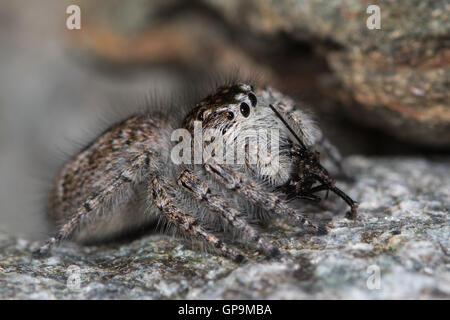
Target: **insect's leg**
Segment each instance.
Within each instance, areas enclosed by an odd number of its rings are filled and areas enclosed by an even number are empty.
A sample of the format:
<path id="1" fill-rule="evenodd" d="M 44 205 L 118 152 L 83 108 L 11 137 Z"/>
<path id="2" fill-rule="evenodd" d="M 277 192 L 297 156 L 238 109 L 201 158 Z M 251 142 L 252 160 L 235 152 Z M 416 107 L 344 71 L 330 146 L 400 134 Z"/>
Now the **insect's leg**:
<path id="1" fill-rule="evenodd" d="M 279 255 L 279 249 L 273 245 L 264 237 L 257 232 L 253 227 L 249 225 L 247 221 L 240 216 L 240 212 L 228 204 L 226 200 L 222 196 L 212 193 L 209 187 L 204 183 L 190 170 L 184 170 L 178 179 L 178 184 L 186 190 L 196 199 L 202 202 L 206 207 L 212 211 L 220 214 L 230 225 L 248 236 L 252 241 L 256 242 L 259 250 L 270 256 L 275 256 Z"/>
<path id="2" fill-rule="evenodd" d="M 174 195 L 174 191 L 178 186 L 174 183 L 170 183 L 166 178 L 156 176 L 150 181 L 148 186 L 150 195 L 153 202 L 158 209 L 173 223 L 178 227 L 198 239 L 205 241 L 221 252 L 221 254 L 237 262 L 240 262 L 244 260 L 244 256 L 238 252 L 230 248 L 218 238 L 206 230 L 197 223 L 196 219 L 185 212 L 176 206 L 176 195 Z"/>
<path id="3" fill-rule="evenodd" d="M 140 154 L 133 159 L 132 164 L 112 179 L 106 188 L 90 195 L 87 199 L 77 210 L 71 219 L 61 227 L 58 233 L 53 237 L 47 240 L 45 244 L 40 248 L 33 252 L 33 257 L 38 257 L 47 255 L 53 246 L 57 245 L 62 241 L 70 236 L 75 229 L 79 226 L 83 218 L 96 211 L 115 194 L 121 189 L 133 182 L 138 171 L 146 163 L 149 156 L 148 154 Z"/>
<path id="4" fill-rule="evenodd" d="M 339 173 L 342 177 L 347 179 L 351 179 L 351 177 L 345 169 L 343 165 L 343 158 L 339 151 L 329 140 L 324 137 L 322 133 L 321 134 L 322 136 L 318 138 L 315 144 L 316 149 L 333 163 L 339 171 Z"/>
<path id="5" fill-rule="evenodd" d="M 226 166 L 210 162 L 210 163 L 205 164 L 205 168 L 215 179 L 223 184 L 226 188 L 237 192 L 250 201 L 259 205 L 264 208 L 269 210 L 292 221 L 296 224 L 300 225 L 312 231 L 322 234 L 328 233 L 325 227 L 315 225 L 302 215 L 292 208 L 287 205 L 287 203 L 274 193 L 266 190 L 259 184 L 248 178 L 244 180 L 241 174 Z"/>

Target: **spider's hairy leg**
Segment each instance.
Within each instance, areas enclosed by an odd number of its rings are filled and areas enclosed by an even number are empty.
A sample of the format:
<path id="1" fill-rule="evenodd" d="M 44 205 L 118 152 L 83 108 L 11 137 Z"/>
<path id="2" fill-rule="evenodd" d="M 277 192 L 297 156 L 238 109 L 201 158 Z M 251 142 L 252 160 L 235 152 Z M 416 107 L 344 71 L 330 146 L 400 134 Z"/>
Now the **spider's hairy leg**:
<path id="1" fill-rule="evenodd" d="M 61 227 L 58 233 L 53 237 L 47 240 L 45 244 L 40 248 L 33 252 L 33 257 L 39 257 L 47 255 L 53 246 L 57 245 L 62 241 L 70 236 L 77 227 L 81 224 L 82 219 L 99 210 L 105 202 L 109 200 L 122 189 L 132 184 L 138 171 L 149 162 L 150 155 L 147 153 L 140 153 L 134 157 L 131 165 L 118 174 L 114 176 L 112 180 L 105 184 L 106 187 L 94 193 L 90 194 L 80 207 L 76 211 L 71 219 Z"/>
<path id="2" fill-rule="evenodd" d="M 242 218 L 239 211 L 231 206 L 222 196 L 212 193 L 209 187 L 204 183 L 192 171 L 185 169 L 178 179 L 178 184 L 182 187 L 196 199 L 205 205 L 210 210 L 213 212 L 219 213 L 231 226 L 248 236 L 253 241 L 257 243 L 257 248 L 265 254 L 269 256 L 276 256 L 280 253 L 278 248 L 270 243 L 267 239 L 258 233 L 246 220 Z"/>
<path id="3" fill-rule="evenodd" d="M 198 239 L 205 241 L 218 250 L 219 250 L 222 255 L 237 262 L 242 262 L 245 258 L 242 254 L 230 248 L 224 243 L 222 241 L 199 225 L 195 218 L 191 216 L 175 205 L 176 201 L 176 197 L 174 194 L 174 190 L 178 187 L 175 182 L 172 182 L 160 176 L 156 176 L 150 181 L 148 186 L 151 199 L 157 208 L 176 226 Z"/>
<path id="4" fill-rule="evenodd" d="M 321 226 L 317 226 L 295 210 L 287 205 L 288 204 L 274 193 L 266 190 L 259 184 L 253 181 L 249 178 L 244 179 L 241 174 L 226 166 L 210 162 L 205 165 L 206 171 L 212 175 L 215 179 L 224 185 L 227 189 L 235 191 L 248 200 L 289 220 L 298 225 L 300 225 L 311 231 L 321 234 L 326 234 L 327 232 L 326 228 Z"/>

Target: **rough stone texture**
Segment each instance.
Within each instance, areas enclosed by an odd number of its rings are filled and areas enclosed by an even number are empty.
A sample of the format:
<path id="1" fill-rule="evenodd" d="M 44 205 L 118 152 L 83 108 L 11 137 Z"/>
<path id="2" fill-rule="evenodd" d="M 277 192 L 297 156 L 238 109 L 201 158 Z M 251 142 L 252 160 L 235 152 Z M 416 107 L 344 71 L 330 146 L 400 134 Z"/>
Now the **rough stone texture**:
<path id="1" fill-rule="evenodd" d="M 209 10 L 194 3 L 187 5 L 185 1 L 176 0 L 170 1 L 157 1 L 135 0 L 125 2 L 116 0 L 94 1 L 82 1 L 81 6 L 85 12 L 90 13 L 85 16 L 82 29 L 77 32 L 66 32 L 66 43 L 75 56 L 90 60 L 96 65 L 108 65 L 121 66 L 126 68 L 132 66 L 157 66 L 181 68 L 185 73 L 187 69 L 198 73 L 206 70 L 219 73 L 239 67 L 241 73 L 260 72 L 270 76 L 271 71 L 245 53 L 243 49 L 244 45 L 234 42 L 231 33 L 218 17 Z"/>
<path id="2" fill-rule="evenodd" d="M 358 221 L 349 221 L 340 214 L 331 219 L 332 211 L 344 212 L 345 208 L 341 201 L 332 198 L 323 205 L 329 210 L 316 208 L 318 219 L 328 220 L 329 234 L 325 236 L 313 236 L 276 220 L 265 231 L 271 240 L 282 248 L 283 256 L 280 260 L 267 260 L 250 249 L 245 251 L 251 258 L 246 264 L 238 265 L 220 257 L 192 249 L 181 241 L 161 235 L 149 235 L 129 243 L 95 247 L 80 247 L 67 243 L 55 250 L 53 256 L 42 260 L 30 260 L 30 252 L 39 245 L 0 232 L 0 299 L 117 299 L 121 298 L 140 299 L 181 298 L 195 299 L 252 298 L 287 299 L 319 298 L 450 298 L 450 222 L 448 211 L 450 204 L 450 161 L 446 159 L 427 160 L 420 158 L 367 158 L 355 156 L 347 159 L 346 166 L 355 178 L 355 183 L 338 183 L 361 203 Z M 366 283 L 377 267 L 381 272 L 380 290 L 370 290 Z"/>

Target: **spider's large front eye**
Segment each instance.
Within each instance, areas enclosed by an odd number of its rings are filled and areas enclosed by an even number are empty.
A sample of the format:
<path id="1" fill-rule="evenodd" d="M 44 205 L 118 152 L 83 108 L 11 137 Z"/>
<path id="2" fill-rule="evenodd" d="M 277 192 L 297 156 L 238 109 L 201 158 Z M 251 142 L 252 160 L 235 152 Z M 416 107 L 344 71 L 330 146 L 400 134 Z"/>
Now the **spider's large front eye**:
<path id="1" fill-rule="evenodd" d="M 250 108 L 248 104 L 244 102 L 242 103 L 241 103 L 240 107 L 240 111 L 244 117 L 248 117 L 250 113 Z"/>

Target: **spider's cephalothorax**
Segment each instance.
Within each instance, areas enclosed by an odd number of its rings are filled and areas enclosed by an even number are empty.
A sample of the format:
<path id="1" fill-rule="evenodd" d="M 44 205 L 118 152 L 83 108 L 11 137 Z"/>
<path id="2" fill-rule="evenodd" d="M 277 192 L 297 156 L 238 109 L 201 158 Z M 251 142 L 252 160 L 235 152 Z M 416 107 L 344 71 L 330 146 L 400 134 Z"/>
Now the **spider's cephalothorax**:
<path id="1" fill-rule="evenodd" d="M 212 231 L 236 231 L 268 256 L 278 255 L 279 250 L 248 222 L 258 216 L 261 211 L 269 215 L 281 217 L 317 233 L 326 233 L 326 229 L 310 222 L 300 212 L 289 205 L 292 197 L 313 200 L 318 200 L 317 192 L 328 190 L 336 193 L 352 206 L 353 217 L 356 213 L 356 203 L 335 186 L 327 171 L 321 166 L 317 150 L 321 150 L 333 160 L 339 163 L 339 153 L 324 137 L 305 112 L 296 108 L 292 100 L 271 88 L 256 89 L 247 84 L 237 83 L 219 88 L 216 93 L 207 97 L 188 112 L 180 124 L 171 118 L 174 110 L 148 112 L 130 117 L 105 132 L 67 162 L 56 176 L 49 197 L 49 214 L 61 227 L 58 233 L 35 253 L 39 255 L 47 253 L 52 246 L 69 237 L 81 242 L 85 242 L 109 239 L 123 232 L 130 232 L 159 219 L 184 234 L 205 242 L 225 256 L 241 261 L 243 257 L 236 249 L 230 247 Z M 244 150 L 242 161 L 218 161 L 218 156 L 205 157 L 201 163 L 177 164 L 169 157 L 173 145 L 171 134 L 175 129 L 184 128 L 193 134 L 198 124 L 202 132 L 212 131 L 214 136 L 202 136 L 201 147 L 205 148 L 213 142 L 222 138 L 225 151 L 234 149 L 232 155 L 239 155 L 239 150 Z"/>
<path id="2" fill-rule="evenodd" d="M 220 87 L 215 94 L 207 97 L 194 108 L 183 121 L 183 127 L 193 133 L 195 121 L 200 122 L 204 137 L 203 148 L 207 147 L 211 140 L 207 138 L 207 132 L 211 132 L 214 142 L 223 139 L 224 150 L 222 154 L 226 154 L 228 147 L 233 149 L 232 161 L 227 161 L 229 165 L 238 164 L 242 152 L 243 160 L 243 166 L 235 166 L 235 169 L 241 169 L 247 173 L 251 173 L 264 180 L 268 181 L 276 187 L 287 182 L 295 169 L 290 150 L 292 142 L 284 125 L 277 117 L 269 107 L 270 101 L 255 93 L 250 85 L 244 84 L 235 84 L 231 86 Z M 258 152 L 263 146 L 264 142 L 267 152 Z M 276 138 L 275 144 L 271 145 Z"/>

